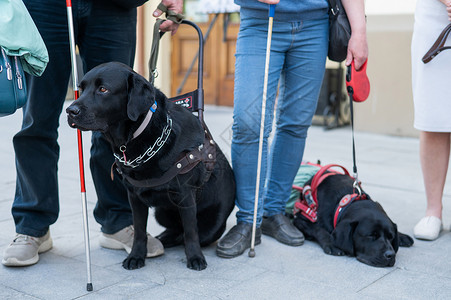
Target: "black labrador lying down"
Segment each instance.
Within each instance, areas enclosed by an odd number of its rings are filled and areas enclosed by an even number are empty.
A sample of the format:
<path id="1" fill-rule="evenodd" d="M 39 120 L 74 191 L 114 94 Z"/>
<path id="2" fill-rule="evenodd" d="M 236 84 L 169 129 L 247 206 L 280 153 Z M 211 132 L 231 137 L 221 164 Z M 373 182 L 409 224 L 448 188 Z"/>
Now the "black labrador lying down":
<path id="1" fill-rule="evenodd" d="M 158 236 L 165 247 L 169 247 L 184 244 L 188 268 L 199 270 L 205 269 L 207 264 L 200 247 L 211 244 L 223 234 L 227 219 L 234 207 L 235 189 L 235 179 L 228 161 L 214 141 L 206 138 L 210 134 L 203 127 L 199 119 L 185 108 L 168 101 L 165 95 L 126 65 L 114 62 L 101 65 L 88 72 L 80 83 L 81 97 L 66 109 L 69 125 L 74 128 L 103 132 L 112 147 L 116 159 L 112 169 L 122 175 L 122 179 L 127 189 L 133 215 L 133 222 L 135 230 L 133 246 L 130 254 L 123 262 L 123 267 L 127 269 L 143 268 L 146 255 L 148 207 L 155 208 L 155 219 L 167 229 Z"/>
<path id="2" fill-rule="evenodd" d="M 406 247 L 413 245 L 413 239 L 408 235 L 398 232 L 396 224 L 391 221 L 380 204 L 370 199 L 370 197 L 362 191 L 363 199 L 357 199 L 349 202 L 351 194 L 355 197 L 353 186 L 354 179 L 348 175 L 340 174 L 335 174 L 325 178 L 316 188 L 317 209 L 316 214 L 316 222 L 309 221 L 307 214 L 303 215 L 302 210 L 295 214 L 294 225 L 303 232 L 307 239 L 316 240 L 322 248 L 326 254 L 355 256 L 360 262 L 377 267 L 392 267 L 395 263 L 395 257 L 399 246 Z M 337 213 L 340 201 L 342 205 L 341 209 Z M 306 185 L 311 185 L 312 178 Z"/>

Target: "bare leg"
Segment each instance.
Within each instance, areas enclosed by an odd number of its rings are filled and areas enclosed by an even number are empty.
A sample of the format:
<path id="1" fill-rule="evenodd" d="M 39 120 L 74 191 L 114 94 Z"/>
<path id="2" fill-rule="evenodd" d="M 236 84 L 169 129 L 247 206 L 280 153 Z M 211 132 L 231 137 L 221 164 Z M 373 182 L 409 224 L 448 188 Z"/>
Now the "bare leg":
<path id="1" fill-rule="evenodd" d="M 432 132 L 426 132 L 422 131 L 420 134 L 420 157 L 427 200 L 426 216 L 434 216 L 440 219 L 442 218 L 442 199 L 449 161 L 450 151 L 450 133 Z"/>

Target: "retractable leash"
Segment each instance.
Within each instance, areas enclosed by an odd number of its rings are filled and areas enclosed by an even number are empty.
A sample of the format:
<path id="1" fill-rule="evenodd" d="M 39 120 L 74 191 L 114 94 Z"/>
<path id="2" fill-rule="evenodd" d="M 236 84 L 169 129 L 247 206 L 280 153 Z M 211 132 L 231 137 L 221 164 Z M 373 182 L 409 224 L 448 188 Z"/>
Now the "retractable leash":
<path id="1" fill-rule="evenodd" d="M 87 210 L 87 204 L 85 184 L 84 167 L 82 137 L 81 131 L 77 128 L 78 147 L 81 193 L 83 219 L 84 235 L 85 247 L 87 270 L 87 291 L 92 291 L 93 289 L 91 275 L 90 243 L 89 242 L 89 232 Z M 66 0 L 67 14 L 68 18 L 69 40 L 71 56 L 72 76 L 73 81 L 74 99 L 75 100 L 79 99 L 78 80 L 78 75 L 76 63 L 75 43 L 73 22 L 72 7 L 71 0 Z"/>
<path id="2" fill-rule="evenodd" d="M 262 104 L 261 121 L 259 142 L 258 157 L 257 167 L 256 186 L 255 196 L 254 203 L 254 210 L 252 232 L 251 242 L 251 246 L 248 254 L 250 258 L 251 257 L 255 257 L 255 244 L 256 228 L 257 216 L 258 204 L 260 181 L 261 165 L 264 130 L 265 118 L 266 106 L 267 90 L 269 69 L 270 53 L 272 34 L 273 20 L 275 13 L 275 4 L 271 4 L 273 5 L 269 5 L 269 17 L 268 30 L 267 41 L 266 56 L 265 67 L 264 80 L 263 91 Z"/>
<path id="3" fill-rule="evenodd" d="M 347 67 L 346 82 L 347 90 L 349 95 L 350 101 L 350 112 L 351 122 L 352 140 L 353 162 L 353 173 L 354 181 L 353 186 L 358 192 L 360 197 L 362 193 L 359 182 L 356 161 L 355 141 L 354 132 L 353 102 L 361 102 L 365 101 L 368 97 L 370 90 L 370 84 L 366 72 L 367 60 L 363 65 L 359 71 L 355 70 L 354 61 L 352 61 L 351 65 Z"/>

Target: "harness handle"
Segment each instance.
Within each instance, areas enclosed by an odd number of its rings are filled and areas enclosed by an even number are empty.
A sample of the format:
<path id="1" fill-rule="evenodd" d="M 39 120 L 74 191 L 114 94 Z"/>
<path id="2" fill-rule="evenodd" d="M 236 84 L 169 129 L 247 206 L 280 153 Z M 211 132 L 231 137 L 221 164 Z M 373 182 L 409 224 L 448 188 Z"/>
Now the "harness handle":
<path id="1" fill-rule="evenodd" d="M 194 98 L 192 99 L 198 115 L 198 118 L 203 124 L 204 120 L 203 116 L 204 106 L 204 94 L 203 85 L 204 43 L 204 38 L 200 27 L 193 22 L 186 20 L 181 20 L 181 24 L 185 24 L 190 26 L 194 28 L 198 35 L 199 44 L 198 59 L 198 69 L 197 90 L 193 94 Z M 153 37 L 149 62 L 149 81 L 153 84 L 155 79 L 158 75 L 157 68 L 156 66 L 158 57 L 159 47 L 159 42 L 164 33 L 159 31 L 160 24 L 166 20 L 158 19 L 154 26 Z M 189 109 L 193 112 L 195 110 Z"/>
<path id="2" fill-rule="evenodd" d="M 320 180 L 323 174 L 329 169 L 335 167 L 341 168 L 344 172 L 343 174 L 348 175 L 350 175 L 347 169 L 340 165 L 336 164 L 329 164 L 324 166 L 317 172 L 312 180 L 311 185 L 312 189 L 316 190 L 316 189 L 320 182 Z"/>

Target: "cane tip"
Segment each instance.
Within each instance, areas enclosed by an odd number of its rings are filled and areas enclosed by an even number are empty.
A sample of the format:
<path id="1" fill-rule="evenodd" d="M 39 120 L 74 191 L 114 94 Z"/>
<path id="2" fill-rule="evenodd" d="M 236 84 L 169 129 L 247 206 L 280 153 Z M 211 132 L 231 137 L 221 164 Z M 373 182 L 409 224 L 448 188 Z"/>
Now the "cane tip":
<path id="1" fill-rule="evenodd" d="M 252 258 L 255 257 L 255 250 L 254 249 L 250 249 L 248 255 L 248 256 Z"/>
<path id="2" fill-rule="evenodd" d="M 93 291 L 93 287 L 92 283 L 87 283 L 87 291 Z"/>

